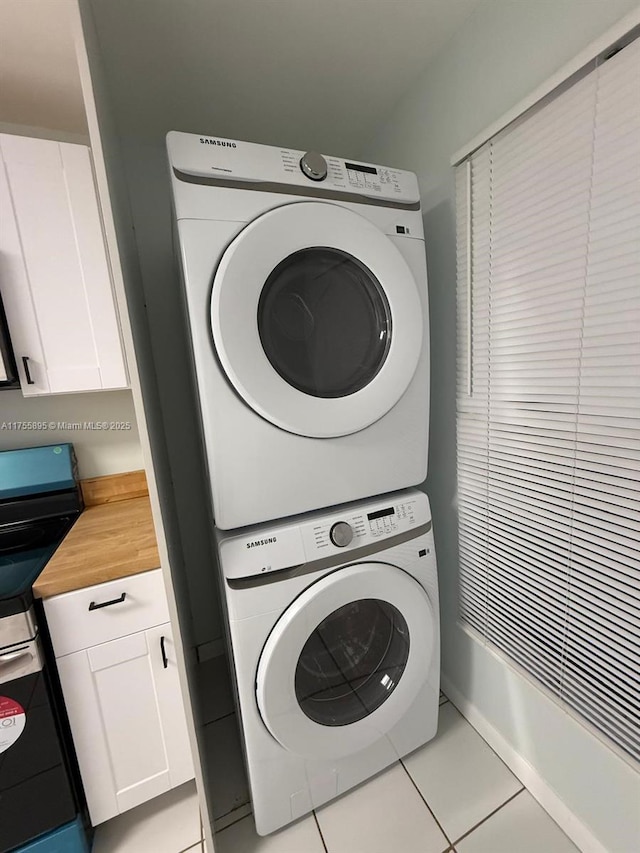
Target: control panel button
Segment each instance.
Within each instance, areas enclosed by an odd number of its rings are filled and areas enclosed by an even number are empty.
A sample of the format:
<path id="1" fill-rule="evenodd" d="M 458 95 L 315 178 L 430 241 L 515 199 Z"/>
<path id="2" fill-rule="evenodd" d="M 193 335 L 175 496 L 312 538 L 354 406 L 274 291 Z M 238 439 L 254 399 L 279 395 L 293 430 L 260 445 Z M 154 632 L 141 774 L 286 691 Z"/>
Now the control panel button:
<path id="1" fill-rule="evenodd" d="M 323 156 L 315 152 L 311 151 L 304 154 L 300 161 L 300 167 L 305 176 L 314 181 L 323 181 L 327 176 L 327 163 Z"/>
<path id="2" fill-rule="evenodd" d="M 331 528 L 330 534 L 331 542 L 338 547 L 345 547 L 349 545 L 353 538 L 353 528 L 346 522 L 336 522 Z"/>

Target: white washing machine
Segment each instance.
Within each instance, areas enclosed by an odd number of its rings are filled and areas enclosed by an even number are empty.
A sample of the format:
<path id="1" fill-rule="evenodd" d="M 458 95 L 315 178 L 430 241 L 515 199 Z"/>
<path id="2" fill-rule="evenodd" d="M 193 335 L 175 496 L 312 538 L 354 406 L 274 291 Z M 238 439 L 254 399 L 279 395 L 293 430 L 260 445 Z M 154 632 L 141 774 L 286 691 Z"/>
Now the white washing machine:
<path id="1" fill-rule="evenodd" d="M 427 276 L 417 180 L 413 173 L 273 147 L 173 132 L 167 138 L 177 235 L 216 523 L 225 530 L 421 484 L 426 477 L 429 398 Z"/>
<path id="2" fill-rule="evenodd" d="M 437 732 L 440 642 L 437 574 L 429 505 L 424 493 L 407 489 L 382 498 L 231 533 L 217 532 L 227 623 L 257 833 L 268 834 L 338 796 L 431 739 Z"/>

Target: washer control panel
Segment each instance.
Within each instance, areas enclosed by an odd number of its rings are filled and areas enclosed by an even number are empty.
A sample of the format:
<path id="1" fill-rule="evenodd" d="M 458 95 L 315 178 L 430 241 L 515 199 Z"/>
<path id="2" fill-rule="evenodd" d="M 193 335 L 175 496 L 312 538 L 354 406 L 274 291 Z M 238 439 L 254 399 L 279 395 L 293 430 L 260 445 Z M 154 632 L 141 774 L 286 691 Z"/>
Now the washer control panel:
<path id="1" fill-rule="evenodd" d="M 345 563 L 349 563 L 353 551 L 365 557 L 369 554 L 383 553 L 387 539 L 391 548 L 395 537 L 431 520 L 428 499 L 424 493 L 411 489 L 373 500 L 349 504 L 329 511 L 314 511 L 285 522 L 266 524 L 244 529 L 240 534 L 216 530 L 223 571 L 226 578 L 240 578 L 282 570 L 341 554 Z M 371 548 L 362 554 L 361 548 Z"/>
<path id="2" fill-rule="evenodd" d="M 414 492 L 410 497 L 379 504 L 362 509 L 345 510 L 341 514 L 329 518 L 325 517 L 301 527 L 306 559 L 312 560 L 340 550 L 347 551 L 391 537 L 416 526 L 424 521 L 417 521 L 421 514 L 417 507 L 421 502 Z"/>
<path id="3" fill-rule="evenodd" d="M 412 502 L 408 501 L 384 508 L 367 514 L 367 519 L 371 535 L 375 538 L 393 533 L 399 529 L 411 526 L 415 523 L 414 507 Z"/>

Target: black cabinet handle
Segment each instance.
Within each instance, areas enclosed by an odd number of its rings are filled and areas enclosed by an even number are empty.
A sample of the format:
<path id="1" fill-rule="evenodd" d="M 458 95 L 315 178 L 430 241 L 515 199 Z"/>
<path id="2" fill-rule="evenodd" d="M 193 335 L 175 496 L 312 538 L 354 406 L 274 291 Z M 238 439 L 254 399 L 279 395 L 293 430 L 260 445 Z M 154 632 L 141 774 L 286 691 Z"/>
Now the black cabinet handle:
<path id="1" fill-rule="evenodd" d="M 91 611 L 124 602 L 126 597 L 126 593 L 124 591 L 118 598 L 104 602 L 100 603 L 90 602 L 88 610 Z"/>
<path id="2" fill-rule="evenodd" d="M 162 656 L 163 668 L 168 669 L 168 660 L 165 648 L 165 637 L 161 635 L 160 640 L 160 644 L 161 652 Z"/>
<path id="3" fill-rule="evenodd" d="M 31 385 L 36 383 L 31 377 L 28 364 L 29 358 L 30 357 L 24 356 L 22 357 L 23 367 L 27 383 L 27 384 Z"/>

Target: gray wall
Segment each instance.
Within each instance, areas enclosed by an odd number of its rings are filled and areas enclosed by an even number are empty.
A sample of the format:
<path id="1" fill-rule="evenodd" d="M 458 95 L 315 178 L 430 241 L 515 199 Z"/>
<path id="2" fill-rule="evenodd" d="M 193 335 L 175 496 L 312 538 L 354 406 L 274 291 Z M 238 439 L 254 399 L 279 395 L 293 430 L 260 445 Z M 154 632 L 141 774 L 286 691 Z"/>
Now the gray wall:
<path id="1" fill-rule="evenodd" d="M 629 0 L 489 0 L 483 1 L 398 104 L 362 142 L 360 158 L 413 170 L 418 174 L 423 202 L 430 289 L 432 380 L 429 475 L 425 486 L 432 502 L 440 578 L 443 637 L 443 674 L 517 752 L 525 758 L 610 851 L 630 851 L 637 781 L 629 767 L 504 662 L 467 635 L 457 624 L 457 538 L 455 432 L 456 285 L 454 184 L 450 156 L 517 103 L 638 4 Z"/>

